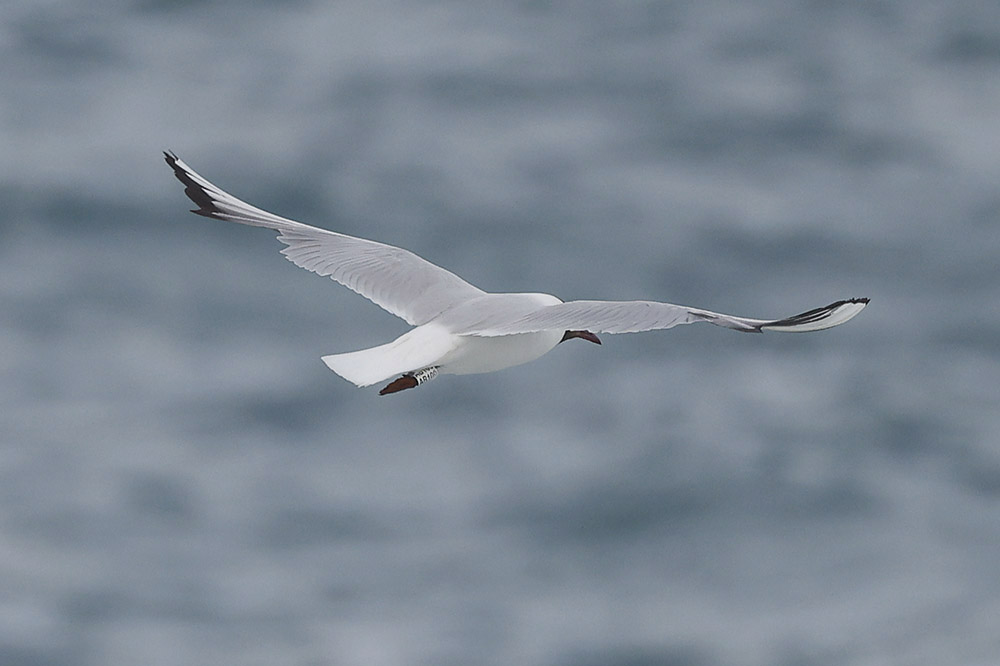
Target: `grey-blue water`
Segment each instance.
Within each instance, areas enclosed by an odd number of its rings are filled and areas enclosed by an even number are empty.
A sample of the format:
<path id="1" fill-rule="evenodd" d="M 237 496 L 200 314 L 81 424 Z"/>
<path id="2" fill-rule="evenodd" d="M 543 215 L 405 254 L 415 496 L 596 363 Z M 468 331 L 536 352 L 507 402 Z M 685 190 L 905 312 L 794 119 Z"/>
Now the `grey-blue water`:
<path id="1" fill-rule="evenodd" d="M 226 2 L 14 0 L 0 10 L 0 661 L 4 666 L 453 665 L 603 666 L 996 665 L 1000 657 L 1000 5 L 993 2 L 405 2 L 401 0 Z M 539 290 L 570 298 L 655 298 L 750 316 L 784 316 L 852 295 L 872 297 L 870 308 L 842 328 L 805 335 L 747 335 L 703 325 L 568 344 L 532 364 L 485 376 L 447 377 L 393 397 L 355 388 L 324 368 L 318 356 L 383 343 L 405 331 L 405 325 L 350 291 L 285 262 L 271 233 L 196 217 L 160 154 L 170 148 L 209 178 L 257 205 L 310 223 L 407 247 L 489 290 Z"/>

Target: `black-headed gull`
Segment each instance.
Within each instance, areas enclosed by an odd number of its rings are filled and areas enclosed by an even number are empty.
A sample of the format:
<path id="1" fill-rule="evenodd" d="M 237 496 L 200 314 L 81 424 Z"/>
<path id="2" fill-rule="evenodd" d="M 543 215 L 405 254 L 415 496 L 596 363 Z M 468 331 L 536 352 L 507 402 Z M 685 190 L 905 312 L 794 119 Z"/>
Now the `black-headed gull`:
<path id="1" fill-rule="evenodd" d="M 166 162 L 185 186 L 185 194 L 199 207 L 191 212 L 205 216 L 275 230 L 285 247 L 281 252 L 296 265 L 337 281 L 415 327 L 387 345 L 321 357 L 325 364 L 344 379 L 363 387 L 400 375 L 380 391 L 380 396 L 417 386 L 440 374 L 470 374 L 492 372 L 537 359 L 567 339 L 578 338 L 601 344 L 596 333 L 617 334 L 669 328 L 683 323 L 706 322 L 743 332 L 782 331 L 815 331 L 843 324 L 864 309 L 869 298 L 852 298 L 783 319 L 767 320 L 737 317 L 679 305 L 648 301 L 562 301 L 555 296 L 539 293 L 488 293 L 405 249 L 317 228 L 269 213 L 240 200 L 210 183 L 171 152 L 164 152 Z"/>

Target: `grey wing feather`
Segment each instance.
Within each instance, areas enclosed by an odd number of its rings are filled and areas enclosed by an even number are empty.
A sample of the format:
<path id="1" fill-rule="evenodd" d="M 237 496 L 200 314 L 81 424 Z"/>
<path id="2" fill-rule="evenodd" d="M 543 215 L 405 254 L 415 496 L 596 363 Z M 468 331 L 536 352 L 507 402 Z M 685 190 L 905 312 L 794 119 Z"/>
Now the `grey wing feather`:
<path id="1" fill-rule="evenodd" d="M 454 333 L 489 337 L 550 330 L 571 330 L 582 329 L 597 333 L 619 334 L 671 328 L 678 325 L 699 322 L 706 322 L 743 332 L 760 332 L 767 330 L 798 332 L 820 330 L 842 324 L 857 315 L 868 302 L 868 298 L 857 298 L 834 302 L 827 306 L 782 319 L 769 320 L 738 317 L 685 306 L 649 301 L 572 301 L 544 307 L 515 319 L 504 320 L 500 317 L 484 317 L 475 324 Z"/>
<path id="2" fill-rule="evenodd" d="M 323 276 L 327 276 L 358 293 L 413 325 L 426 323 L 456 304 L 485 293 L 456 275 L 402 248 L 321 229 L 281 217 L 255 207 L 229 194 L 202 177 L 172 153 L 164 152 L 165 159 L 185 188 L 185 194 L 199 207 L 191 212 L 206 216 L 279 231 L 278 239 L 288 246 L 280 251 L 296 265 Z"/>

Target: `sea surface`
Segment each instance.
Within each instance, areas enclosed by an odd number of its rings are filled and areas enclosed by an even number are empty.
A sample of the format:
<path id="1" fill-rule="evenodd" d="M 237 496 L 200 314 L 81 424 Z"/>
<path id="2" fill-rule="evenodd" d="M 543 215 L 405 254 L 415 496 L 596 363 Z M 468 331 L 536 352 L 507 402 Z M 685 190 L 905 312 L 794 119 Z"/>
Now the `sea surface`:
<path id="1" fill-rule="evenodd" d="M 0 664 L 7 666 L 473 666 L 996 666 L 1000 659 L 1000 3 L 971 0 L 843 3 L 818 0 L 541 2 L 360 0 L 322 1 L 11 0 L 0 6 Z M 783 317 L 846 297 L 871 297 L 870 307 L 844 327 L 806 335 L 747 335 L 703 325 L 562 345 L 538 362 L 489 375 L 448 377 L 393 396 L 356 388 L 324 368 L 319 356 L 385 343 L 407 326 L 341 286 L 285 262 L 271 232 L 196 217 L 160 153 L 168 148 L 222 187 L 263 208 L 320 226 L 405 247 L 491 291 L 547 291 L 563 298 L 656 299 L 753 317 Z"/>

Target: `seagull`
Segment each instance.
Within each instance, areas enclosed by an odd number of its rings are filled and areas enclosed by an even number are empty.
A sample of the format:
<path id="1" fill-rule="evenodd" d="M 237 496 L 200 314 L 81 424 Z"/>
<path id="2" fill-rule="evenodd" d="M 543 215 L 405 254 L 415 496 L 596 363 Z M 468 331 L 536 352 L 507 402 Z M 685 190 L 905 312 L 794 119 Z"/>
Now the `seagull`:
<path id="1" fill-rule="evenodd" d="M 745 318 L 662 302 L 581 300 L 564 302 L 555 296 L 542 293 L 488 293 L 450 272 L 402 248 L 314 227 L 267 212 L 238 199 L 202 177 L 169 150 L 164 159 L 184 186 L 186 196 L 199 207 L 190 211 L 203 216 L 271 229 L 286 247 L 280 253 L 299 267 L 333 279 L 414 326 L 392 342 L 367 349 L 323 356 L 322 360 L 336 374 L 362 388 L 396 377 L 378 393 L 382 396 L 418 386 L 442 374 L 462 375 L 493 372 L 535 360 L 567 340 L 577 338 L 601 345 L 598 334 L 618 334 L 670 328 L 682 324 L 704 322 L 743 332 L 783 331 L 796 332 L 816 331 L 837 326 L 853 318 L 869 303 L 869 298 L 851 298 L 785 318 L 773 320 Z"/>

